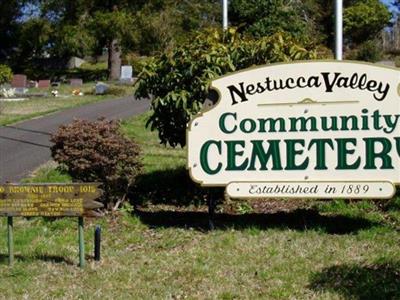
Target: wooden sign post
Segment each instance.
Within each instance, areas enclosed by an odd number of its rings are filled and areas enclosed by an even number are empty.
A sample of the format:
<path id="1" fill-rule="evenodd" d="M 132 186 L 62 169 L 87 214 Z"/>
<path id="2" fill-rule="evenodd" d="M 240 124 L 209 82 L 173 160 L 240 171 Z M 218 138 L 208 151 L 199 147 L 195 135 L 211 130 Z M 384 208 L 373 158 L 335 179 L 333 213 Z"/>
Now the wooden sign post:
<path id="1" fill-rule="evenodd" d="M 33 217 L 37 216 L 48 217 L 78 217 L 79 264 L 83 268 L 85 264 L 84 252 L 84 216 L 89 217 L 93 217 L 100 216 L 93 210 L 104 206 L 102 203 L 93 201 L 101 196 L 101 190 L 97 187 L 101 184 L 95 183 L 73 183 L 71 184 L 41 184 L 13 185 L 15 184 L 0 185 L 0 217 L 3 216 L 7 217 L 8 245 L 9 265 L 13 264 L 14 258 L 13 229 L 13 217 Z"/>

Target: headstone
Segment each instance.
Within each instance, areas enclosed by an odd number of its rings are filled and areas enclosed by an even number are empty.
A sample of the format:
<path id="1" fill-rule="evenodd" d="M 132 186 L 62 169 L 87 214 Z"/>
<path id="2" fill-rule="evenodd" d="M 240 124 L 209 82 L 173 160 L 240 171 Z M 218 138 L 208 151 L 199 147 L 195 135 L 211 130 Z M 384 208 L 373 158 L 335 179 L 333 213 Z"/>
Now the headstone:
<path id="1" fill-rule="evenodd" d="M 133 71 L 132 66 L 128 65 L 123 65 L 125 66 L 121 66 L 121 71 L 120 82 L 125 83 L 132 83 L 132 75 Z"/>
<path id="2" fill-rule="evenodd" d="M 109 88 L 110 87 L 106 84 L 102 82 L 98 82 L 97 84 L 96 82 L 95 90 L 95 94 L 98 95 L 102 95 L 106 93 L 106 92 Z"/>
<path id="3" fill-rule="evenodd" d="M 29 82 L 28 80 L 27 87 L 30 88 L 37 88 L 38 86 L 38 82 L 36 81 L 30 80 Z"/>
<path id="4" fill-rule="evenodd" d="M 83 85 L 83 83 L 82 79 L 76 78 L 72 79 L 70 79 L 70 86 L 74 87 L 78 87 Z"/>
<path id="5" fill-rule="evenodd" d="M 52 82 L 51 85 L 51 87 L 58 88 L 60 87 L 61 83 L 59 82 Z"/>
<path id="6" fill-rule="evenodd" d="M 23 74 L 15 74 L 13 77 L 12 81 L 11 83 L 12 87 L 17 88 L 26 88 L 27 84 L 27 76 Z"/>
<path id="7" fill-rule="evenodd" d="M 28 89 L 27 88 L 17 87 L 15 89 L 15 95 L 23 95 L 27 93 L 28 91 Z"/>
<path id="8" fill-rule="evenodd" d="M 82 64 L 86 62 L 85 60 L 78 57 L 71 57 L 69 61 L 68 60 L 67 68 L 70 69 L 79 68 Z"/>
<path id="9" fill-rule="evenodd" d="M 39 80 L 38 83 L 38 88 L 49 88 L 50 86 L 50 80 Z"/>

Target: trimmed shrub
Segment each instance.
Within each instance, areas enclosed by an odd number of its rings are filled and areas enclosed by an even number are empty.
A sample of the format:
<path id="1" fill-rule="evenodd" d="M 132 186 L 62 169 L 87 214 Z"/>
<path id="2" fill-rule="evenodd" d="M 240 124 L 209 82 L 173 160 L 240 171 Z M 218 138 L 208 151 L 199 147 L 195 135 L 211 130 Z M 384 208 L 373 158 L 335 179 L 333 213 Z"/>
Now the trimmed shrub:
<path id="1" fill-rule="evenodd" d="M 137 144 L 123 136 L 120 131 L 120 124 L 115 121 L 100 119 L 94 122 L 83 120 L 75 120 L 70 124 L 61 126 L 51 139 L 54 144 L 51 148 L 52 157 L 56 161 L 66 167 L 69 174 L 76 180 L 86 182 L 101 182 L 104 193 L 103 198 L 105 204 L 108 209 L 116 209 L 120 204 L 126 200 L 127 195 L 142 167 L 139 156 L 140 150 Z"/>
<path id="2" fill-rule="evenodd" d="M 0 84 L 2 84 L 10 82 L 12 80 L 13 74 L 11 68 L 6 65 L 0 64 Z"/>
<path id="3" fill-rule="evenodd" d="M 252 39 L 247 39 L 239 35 L 233 27 L 224 33 L 215 30 L 200 34 L 189 43 L 176 47 L 171 53 L 165 54 L 148 62 L 140 74 L 136 85 L 135 95 L 140 98 L 152 97 L 151 107 L 153 112 L 147 124 L 152 130 L 157 129 L 161 143 L 170 145 L 174 147 L 178 145 L 185 146 L 186 125 L 193 115 L 199 112 L 208 94 L 211 81 L 219 76 L 255 65 L 296 60 L 303 60 L 317 58 L 317 53 L 312 46 L 301 46 L 290 35 L 278 34 L 256 40 Z"/>

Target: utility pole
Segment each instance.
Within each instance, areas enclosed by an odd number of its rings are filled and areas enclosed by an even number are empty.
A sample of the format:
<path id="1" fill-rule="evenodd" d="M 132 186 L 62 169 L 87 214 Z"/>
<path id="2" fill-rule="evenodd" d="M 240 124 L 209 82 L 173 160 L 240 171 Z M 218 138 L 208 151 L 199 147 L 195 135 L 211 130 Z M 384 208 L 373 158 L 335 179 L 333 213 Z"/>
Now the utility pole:
<path id="1" fill-rule="evenodd" d="M 228 28 L 228 0 L 222 0 L 223 16 L 223 29 L 225 32 Z"/>
<path id="2" fill-rule="evenodd" d="M 335 7 L 335 59 L 341 61 L 343 58 L 343 0 L 336 0 Z"/>

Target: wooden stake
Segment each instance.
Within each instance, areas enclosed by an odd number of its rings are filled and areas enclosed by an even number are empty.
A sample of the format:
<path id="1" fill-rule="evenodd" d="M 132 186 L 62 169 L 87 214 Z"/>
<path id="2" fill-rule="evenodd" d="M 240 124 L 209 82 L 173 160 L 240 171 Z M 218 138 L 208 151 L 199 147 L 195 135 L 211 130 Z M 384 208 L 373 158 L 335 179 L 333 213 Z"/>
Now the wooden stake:
<path id="1" fill-rule="evenodd" d="M 215 200 L 214 196 L 212 192 L 209 193 L 208 205 L 208 209 L 209 225 L 209 230 L 211 230 L 211 231 L 215 229 L 214 221 L 215 207 Z"/>
<path id="2" fill-rule="evenodd" d="M 94 260 L 96 261 L 100 261 L 101 255 L 101 228 L 98 224 L 95 229 L 94 238 Z"/>
<path id="3" fill-rule="evenodd" d="M 84 239 L 84 221 L 83 217 L 79 217 L 78 220 L 78 225 L 79 245 L 79 265 L 82 269 L 85 265 L 85 258 Z"/>
<path id="4" fill-rule="evenodd" d="M 14 250 L 13 231 L 13 217 L 7 217 L 8 238 L 8 247 L 9 263 L 10 267 L 14 262 Z"/>

